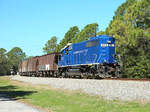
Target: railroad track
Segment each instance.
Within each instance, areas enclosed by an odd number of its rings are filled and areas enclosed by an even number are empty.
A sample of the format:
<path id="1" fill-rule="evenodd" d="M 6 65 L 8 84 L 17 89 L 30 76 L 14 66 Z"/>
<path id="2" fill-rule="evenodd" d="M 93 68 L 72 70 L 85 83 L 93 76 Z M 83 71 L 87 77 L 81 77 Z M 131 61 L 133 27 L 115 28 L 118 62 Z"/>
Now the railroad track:
<path id="1" fill-rule="evenodd" d="M 101 80 L 115 80 L 128 81 L 150 81 L 150 77 L 149 79 L 139 79 L 127 78 L 104 78 Z"/>
<path id="2" fill-rule="evenodd" d="M 87 77 L 81 77 L 83 78 L 79 77 L 50 77 L 53 78 L 62 78 L 75 79 L 89 79 L 102 80 L 115 80 L 128 81 L 150 81 L 150 78 L 137 79 L 133 78 L 118 78 L 112 77 L 114 78 L 110 77 L 112 78 L 101 78 Z M 26 76 L 29 77 L 36 77 L 34 76 Z M 24 74 L 24 76 L 25 76 L 25 75 Z M 40 77 L 40 76 L 39 75 L 39 77 Z"/>

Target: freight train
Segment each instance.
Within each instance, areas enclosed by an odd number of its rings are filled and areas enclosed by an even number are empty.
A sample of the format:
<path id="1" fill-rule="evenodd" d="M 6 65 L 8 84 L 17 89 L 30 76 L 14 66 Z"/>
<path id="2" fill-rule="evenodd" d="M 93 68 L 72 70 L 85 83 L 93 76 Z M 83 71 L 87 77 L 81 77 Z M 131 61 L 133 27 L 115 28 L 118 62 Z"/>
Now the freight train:
<path id="1" fill-rule="evenodd" d="M 19 67 L 19 74 L 22 75 L 31 76 L 58 77 L 69 77 L 90 78 L 95 78 L 116 77 L 120 77 L 121 68 L 120 63 L 120 59 L 115 53 L 115 38 L 105 35 L 100 35 L 98 36 L 89 38 L 88 40 L 81 42 L 72 44 L 70 43 L 66 46 L 58 53 L 58 52 L 45 55 L 41 56 L 37 56 L 20 62 Z"/>

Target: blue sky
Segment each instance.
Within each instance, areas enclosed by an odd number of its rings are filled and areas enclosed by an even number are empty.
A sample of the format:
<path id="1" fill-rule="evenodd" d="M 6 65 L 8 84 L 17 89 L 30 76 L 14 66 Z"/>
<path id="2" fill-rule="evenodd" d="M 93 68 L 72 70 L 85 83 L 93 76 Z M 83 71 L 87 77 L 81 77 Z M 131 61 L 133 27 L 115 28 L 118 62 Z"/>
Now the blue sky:
<path id="1" fill-rule="evenodd" d="M 80 30 L 81 29 L 86 25 L 91 23 L 95 23 L 95 22 L 99 24 L 99 30 L 104 30 L 108 26 L 110 21 L 111 21 L 114 14 L 114 12 L 122 3 L 126 1 L 127 0 L 0 0 L 0 48 L 4 48 L 8 51 L 12 49 L 13 47 L 17 46 L 23 49 L 23 51 L 29 56 L 43 55 L 43 51 L 42 49 L 47 41 L 48 40 L 53 36 L 57 36 L 59 41 L 63 38 L 65 34 L 69 29 L 69 28 L 73 26 L 78 26 Z"/>

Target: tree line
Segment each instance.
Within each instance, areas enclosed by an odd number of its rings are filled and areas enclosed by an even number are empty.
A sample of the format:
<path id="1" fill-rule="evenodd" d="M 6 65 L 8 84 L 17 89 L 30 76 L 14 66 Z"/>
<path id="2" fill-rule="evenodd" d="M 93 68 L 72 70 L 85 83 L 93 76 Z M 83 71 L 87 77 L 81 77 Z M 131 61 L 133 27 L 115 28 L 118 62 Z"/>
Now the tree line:
<path id="1" fill-rule="evenodd" d="M 96 23 L 91 23 L 93 24 L 89 24 L 84 27 L 81 31 L 79 30 L 78 26 L 74 26 L 69 29 L 65 34 L 63 39 L 58 43 L 60 44 L 57 44 L 57 37 L 55 36 L 51 37 L 51 39 L 47 41 L 47 42 L 43 48 L 43 51 L 48 54 L 48 53 L 57 52 L 58 52 L 69 43 L 74 43 L 81 42 L 88 39 L 89 37 L 93 37 L 97 35 L 96 34 L 98 30 L 98 24 Z"/>
<path id="2" fill-rule="evenodd" d="M 25 54 L 22 50 L 22 49 L 18 47 L 13 47 L 15 48 L 12 48 L 8 53 L 6 49 L 2 48 L 0 48 L 0 75 L 5 75 L 10 74 L 11 69 L 13 70 L 15 74 L 17 73 L 18 69 L 19 62 L 24 59 L 26 55 Z"/>
<path id="3" fill-rule="evenodd" d="M 51 37 L 51 39 L 47 41 L 47 42 L 43 48 L 43 51 L 46 53 L 58 52 L 65 46 L 69 43 L 75 43 L 80 42 L 86 40 L 90 37 L 93 37 L 97 35 L 106 35 L 113 36 L 116 40 L 116 53 L 120 54 L 123 64 L 122 77 L 139 78 L 149 78 L 150 76 L 150 0 L 126 0 L 126 2 L 122 4 L 118 8 L 115 12 L 113 19 L 108 26 L 105 31 L 98 31 L 98 26 L 100 26 L 96 23 L 89 24 L 84 27 L 81 31 L 79 30 L 78 26 L 74 26 L 69 29 L 65 34 L 62 40 L 57 44 L 57 37 L 55 36 Z"/>

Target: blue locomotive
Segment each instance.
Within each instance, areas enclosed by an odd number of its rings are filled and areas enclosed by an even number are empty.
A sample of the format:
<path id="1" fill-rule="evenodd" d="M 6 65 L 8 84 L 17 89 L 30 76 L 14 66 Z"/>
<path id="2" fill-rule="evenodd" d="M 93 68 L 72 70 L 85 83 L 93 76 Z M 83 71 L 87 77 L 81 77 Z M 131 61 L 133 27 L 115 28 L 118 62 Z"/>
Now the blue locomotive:
<path id="1" fill-rule="evenodd" d="M 58 69 L 59 75 L 63 76 L 64 77 L 73 77 L 77 76 L 82 77 L 119 77 L 120 70 L 120 66 L 118 60 L 116 59 L 115 48 L 115 38 L 109 36 L 103 35 L 98 35 L 100 36 L 92 37 L 90 39 L 79 43 L 69 44 L 62 49 L 61 52 L 61 57 L 58 63 Z"/>

